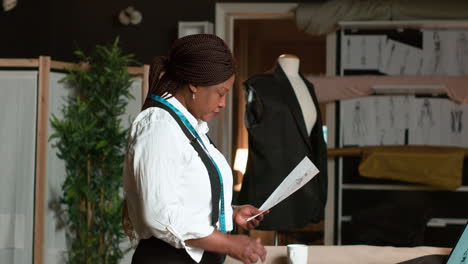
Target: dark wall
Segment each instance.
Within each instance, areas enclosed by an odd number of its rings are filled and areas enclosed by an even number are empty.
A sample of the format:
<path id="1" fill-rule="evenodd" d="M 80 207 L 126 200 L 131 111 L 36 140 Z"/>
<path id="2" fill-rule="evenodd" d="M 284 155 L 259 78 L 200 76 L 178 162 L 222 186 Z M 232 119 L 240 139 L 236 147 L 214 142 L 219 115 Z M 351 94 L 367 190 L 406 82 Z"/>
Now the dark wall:
<path id="1" fill-rule="evenodd" d="M 166 55 L 172 41 L 177 38 L 177 22 L 181 20 L 190 21 L 202 21 L 207 20 L 213 22 L 214 18 L 214 0 L 201 0 L 193 1 L 187 0 L 145 1 L 141 0 L 131 1 L 116 0 L 110 1 L 80 0 L 48 0 L 44 1 L 30 0 L 19 0 L 16 8 L 8 12 L 0 11 L 0 58 L 33 58 L 42 55 L 50 55 L 54 60 L 71 61 L 76 60 L 72 52 L 78 48 L 89 51 L 97 44 L 110 43 L 119 35 L 121 45 L 126 53 L 134 53 L 140 62 L 149 63 L 152 57 L 156 55 Z M 130 5 L 133 5 L 143 13 L 143 21 L 140 25 L 122 26 L 117 19 L 117 14 Z"/>
<path id="2" fill-rule="evenodd" d="M 30 0 L 21 0 L 17 7 L 8 12 L 4 12 L 0 5 L 0 58 L 15 58 L 13 57 L 26 58 L 36 57 L 40 54 L 45 54 L 47 51 L 47 41 L 49 37 L 49 27 L 51 14 L 52 10 L 50 8 L 49 0 L 42 1 Z"/>
<path id="3" fill-rule="evenodd" d="M 159 1 L 137 0 L 130 1 L 118 0 L 107 1 L 85 0 L 19 0 L 16 8 L 8 12 L 0 11 L 0 58 L 33 58 L 43 55 L 51 56 L 54 60 L 69 61 L 76 60 L 72 52 L 79 48 L 88 53 L 97 44 L 110 43 L 116 36 L 120 36 L 120 43 L 126 53 L 133 53 L 140 62 L 149 63 L 152 57 L 158 55 L 167 55 L 168 51 L 173 40 L 177 38 L 177 21 L 215 21 L 215 0 L 173 0 Z M 117 19 L 117 14 L 131 4 L 143 13 L 143 22 L 138 25 L 122 26 Z M 216 1 L 219 2 L 298 2 L 296 1 L 261 0 L 259 1 Z"/>

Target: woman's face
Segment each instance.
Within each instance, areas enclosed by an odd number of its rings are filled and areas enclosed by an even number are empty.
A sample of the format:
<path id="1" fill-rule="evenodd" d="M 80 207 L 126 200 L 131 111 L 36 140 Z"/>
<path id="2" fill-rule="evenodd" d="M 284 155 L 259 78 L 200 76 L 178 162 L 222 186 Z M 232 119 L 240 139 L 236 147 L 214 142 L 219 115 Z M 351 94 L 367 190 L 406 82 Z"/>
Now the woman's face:
<path id="1" fill-rule="evenodd" d="M 208 86 L 192 86 L 192 92 L 195 91 L 195 99 L 191 102 L 190 112 L 197 118 L 204 121 L 208 121 L 219 114 L 220 111 L 225 107 L 226 103 L 226 97 L 234 82 L 235 76 L 236 75 L 232 75 L 229 79 L 219 84 Z"/>

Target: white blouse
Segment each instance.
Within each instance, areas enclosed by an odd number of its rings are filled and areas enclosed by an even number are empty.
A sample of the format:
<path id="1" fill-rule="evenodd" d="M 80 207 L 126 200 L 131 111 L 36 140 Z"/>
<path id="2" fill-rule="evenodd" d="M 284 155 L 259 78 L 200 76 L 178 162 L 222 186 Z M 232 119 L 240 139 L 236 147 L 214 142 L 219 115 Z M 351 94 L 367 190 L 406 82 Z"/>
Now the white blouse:
<path id="1" fill-rule="evenodd" d="M 176 121 L 166 110 L 154 106 L 141 112 L 134 121 L 130 129 L 128 140 L 128 148 L 124 163 L 123 179 L 130 219 L 140 239 L 145 239 L 153 236 L 166 242 L 177 248 L 184 248 L 194 261 L 199 262 L 205 250 L 186 246 L 184 240 L 202 238 L 210 235 L 215 230 L 211 223 L 211 186 L 208 172 L 204 164 Z M 167 101 L 182 112 L 198 133 L 212 158 L 216 163 L 223 176 L 224 200 L 226 219 L 226 230 L 231 231 L 233 226 L 231 202 L 232 196 L 232 171 L 224 157 L 210 142 L 206 134 L 209 129 L 207 123 L 197 119 L 173 96 Z M 216 227 L 219 229 L 219 220 Z"/>

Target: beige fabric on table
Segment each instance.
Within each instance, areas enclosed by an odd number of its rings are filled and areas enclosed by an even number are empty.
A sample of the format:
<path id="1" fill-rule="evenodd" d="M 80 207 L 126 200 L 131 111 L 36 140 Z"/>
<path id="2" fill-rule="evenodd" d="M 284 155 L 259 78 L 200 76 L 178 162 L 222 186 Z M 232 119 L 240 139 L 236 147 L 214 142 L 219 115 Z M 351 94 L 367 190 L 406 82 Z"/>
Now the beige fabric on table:
<path id="1" fill-rule="evenodd" d="M 400 248 L 394 247 L 386 247 L 359 245 L 352 245 L 348 246 L 309 246 L 308 257 L 308 264 L 373 264 L 377 263 L 382 264 L 393 264 L 422 256 L 435 254 L 446 255 L 450 253 L 451 249 L 447 248 L 427 247 Z M 287 264 L 287 251 L 286 246 L 280 246 L 276 247 L 272 246 L 266 246 L 267 252 L 267 260 L 263 263 L 274 264 Z M 241 262 L 231 258 L 227 257 L 225 264 L 240 264 Z M 262 263 L 260 261 L 256 263 Z"/>
<path id="2" fill-rule="evenodd" d="M 446 92 L 450 99 L 460 103 L 468 103 L 468 76 L 396 76 L 374 76 L 370 75 L 356 76 L 340 76 L 336 77 L 314 76 L 309 75 L 304 77 L 314 85 L 318 101 L 322 103 L 365 96 L 375 93 L 373 86 L 378 85 L 394 85 L 398 86 L 413 85 L 440 85 L 445 87 Z"/>
<path id="3" fill-rule="evenodd" d="M 409 1 L 395 0 L 329 0 L 329 1 L 317 3 L 306 3 L 300 4 L 296 10 L 296 24 L 299 30 L 314 35 L 321 35 L 329 33 L 337 29 L 339 21 L 362 21 L 377 20 L 381 21 L 394 20 L 454 20 L 461 19 L 465 20 L 468 15 L 468 1 L 450 0 L 441 1 L 437 0 L 413 0 Z"/>

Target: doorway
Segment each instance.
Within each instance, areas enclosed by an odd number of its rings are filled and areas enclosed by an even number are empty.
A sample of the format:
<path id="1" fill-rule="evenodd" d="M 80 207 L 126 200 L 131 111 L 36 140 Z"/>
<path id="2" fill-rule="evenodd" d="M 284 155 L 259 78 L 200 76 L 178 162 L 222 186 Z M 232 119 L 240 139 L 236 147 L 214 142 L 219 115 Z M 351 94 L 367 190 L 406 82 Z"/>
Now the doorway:
<path id="1" fill-rule="evenodd" d="M 256 18 L 235 20 L 233 27 L 234 34 L 233 39 L 233 50 L 237 65 L 237 74 L 232 96 L 232 156 L 236 158 L 236 149 L 248 149 L 248 135 L 244 124 L 245 98 L 243 82 L 251 76 L 269 71 L 275 67 L 278 56 L 282 54 L 294 54 L 300 58 L 300 71 L 305 75 L 325 75 L 326 69 L 326 36 L 313 36 L 299 31 L 296 26 L 294 16 L 271 19 L 262 19 Z M 254 237 L 261 237 L 263 242 L 267 245 L 277 244 L 282 245 L 293 243 L 318 244 L 323 244 L 323 222 L 316 224 L 312 224 L 300 229 L 277 233 L 270 231 L 251 231 L 250 235 Z M 237 189 L 241 188 L 242 173 L 236 171 L 234 182 Z M 325 105 L 321 105 L 322 117 L 325 121 Z"/>

